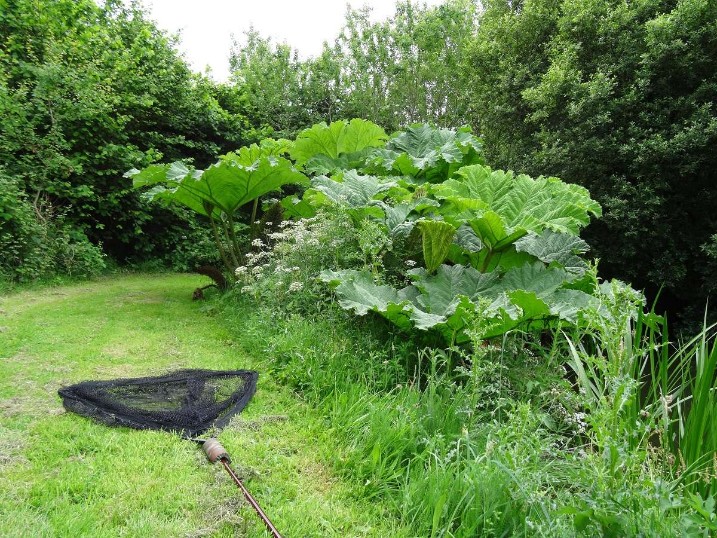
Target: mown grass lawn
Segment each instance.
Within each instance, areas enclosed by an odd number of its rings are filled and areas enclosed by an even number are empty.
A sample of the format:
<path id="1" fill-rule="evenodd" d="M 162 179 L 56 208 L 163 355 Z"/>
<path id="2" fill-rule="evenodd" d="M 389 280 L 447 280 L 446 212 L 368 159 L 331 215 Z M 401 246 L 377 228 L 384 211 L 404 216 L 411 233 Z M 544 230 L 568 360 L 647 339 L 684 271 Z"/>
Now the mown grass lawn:
<path id="1" fill-rule="evenodd" d="M 62 386 L 89 379 L 107 379 L 159 374 L 179 368 L 259 369 L 258 391 L 249 405 L 219 436 L 247 485 L 284 536 L 394 536 L 402 534 L 377 506 L 361 500 L 360 492 L 332 474 L 330 460 L 336 448 L 325 432 L 321 417 L 289 391 L 277 385 L 260 370 L 264 358 L 246 356 L 239 347 L 240 334 L 232 334 L 204 303 L 191 301 L 191 290 L 206 282 L 203 277 L 188 275 L 129 275 L 62 287 L 25 291 L 0 298 L 0 530 L 2 537 L 231 536 L 265 536 L 264 528 L 221 467 L 209 464 L 197 446 L 170 433 L 112 428 L 64 411 L 57 390 Z"/>

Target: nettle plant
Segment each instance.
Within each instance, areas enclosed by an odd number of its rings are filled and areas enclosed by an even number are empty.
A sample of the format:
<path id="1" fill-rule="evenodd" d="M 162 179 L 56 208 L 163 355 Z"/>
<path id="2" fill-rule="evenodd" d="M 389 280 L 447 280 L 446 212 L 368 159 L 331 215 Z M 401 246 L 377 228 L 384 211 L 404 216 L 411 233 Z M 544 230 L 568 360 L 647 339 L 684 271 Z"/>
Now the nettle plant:
<path id="1" fill-rule="evenodd" d="M 344 208 L 358 230 L 379 227 L 385 235 L 384 249 L 373 253 L 385 262 L 369 264 L 363 269 L 325 270 L 319 277 L 333 288 L 342 307 L 357 314 L 379 313 L 402 329 L 439 331 L 449 345 L 468 342 L 468 328 L 474 333 L 477 319 L 481 338 L 493 338 L 516 328 L 531 329 L 562 321 L 575 324 L 585 310 L 600 310 L 600 288 L 595 270 L 583 257 L 589 246 L 577 236 L 581 228 L 602 211 L 598 203 L 591 199 L 587 190 L 552 177 L 533 178 L 489 168 L 482 160 L 480 141 L 466 129 L 456 131 L 417 124 L 387 139 L 374 124 L 356 121 L 317 125 L 299 135 L 295 147 L 302 147 L 298 161 L 313 178 L 303 197 L 285 200 L 286 206 L 307 215 L 322 205 L 336 204 Z M 388 258 L 404 258 L 404 273 L 397 276 L 381 270 Z M 368 142 L 346 148 L 345 140 Z"/>

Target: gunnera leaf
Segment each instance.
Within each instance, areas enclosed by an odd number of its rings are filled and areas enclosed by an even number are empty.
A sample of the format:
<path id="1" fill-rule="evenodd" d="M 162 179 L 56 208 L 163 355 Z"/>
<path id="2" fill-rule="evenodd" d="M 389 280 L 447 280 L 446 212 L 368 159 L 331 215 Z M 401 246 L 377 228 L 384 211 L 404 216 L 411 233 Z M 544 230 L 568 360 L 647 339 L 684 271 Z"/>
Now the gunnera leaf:
<path id="1" fill-rule="evenodd" d="M 387 142 L 386 147 L 373 152 L 368 161 L 371 165 L 390 173 L 395 173 L 407 176 L 421 176 L 424 181 L 442 181 L 451 176 L 454 171 L 463 166 L 482 162 L 480 141 L 466 128 L 455 130 L 435 128 L 427 124 L 416 124 L 397 134 Z"/>
<path id="2" fill-rule="evenodd" d="M 315 216 L 317 212 L 315 208 L 311 204 L 295 195 L 289 196 L 281 200 L 281 204 L 283 208 L 283 214 L 285 218 L 292 218 L 296 219 L 307 218 L 311 218 Z"/>
<path id="3" fill-rule="evenodd" d="M 500 283 L 500 276 L 497 272 L 491 273 L 481 273 L 473 268 L 460 265 L 449 266 L 444 264 L 439 267 L 435 275 L 429 275 L 425 270 L 419 269 L 413 270 L 408 273 L 413 280 L 413 285 L 420 290 L 420 295 L 415 298 L 415 303 L 421 307 L 426 312 L 444 315 L 457 296 L 465 296 L 472 300 L 483 298 L 494 299 L 503 289 Z"/>
<path id="4" fill-rule="evenodd" d="M 433 220 L 421 220 L 416 224 L 422 235 L 423 243 L 422 241 L 424 259 L 428 272 L 433 273 L 444 262 L 448 255 L 456 230 L 452 225 L 443 221 Z"/>
<path id="5" fill-rule="evenodd" d="M 325 271 L 320 274 L 320 279 L 334 287 L 341 307 L 362 316 L 370 311 L 377 312 L 402 329 L 407 330 L 411 328 L 412 324 L 410 320 L 411 304 L 409 300 L 402 298 L 397 290 L 391 286 L 375 284 L 371 273 L 366 271 L 345 270 L 337 272 Z"/>
<path id="6" fill-rule="evenodd" d="M 326 156 L 320 164 L 325 169 L 332 169 L 331 159 L 338 160 L 341 155 L 355 153 L 370 147 L 382 147 L 388 137 L 383 129 L 370 121 L 359 119 L 353 119 L 349 122 L 342 120 L 333 122 L 329 125 L 323 122 L 301 132 L 297 137 L 290 154 L 298 165 L 303 165 L 316 156 Z M 336 165 L 339 166 L 344 162 L 339 160 Z"/>
<path id="7" fill-rule="evenodd" d="M 506 291 L 517 290 L 532 291 L 540 295 L 551 293 L 564 285 L 571 280 L 575 278 L 575 276 L 560 268 L 547 267 L 542 263 L 536 262 L 531 264 L 527 264 L 507 271 L 501 281 L 501 287 Z"/>
<path id="8" fill-rule="evenodd" d="M 167 187 L 166 191 L 155 191 L 154 198 L 180 203 L 201 214 L 208 215 L 207 209 L 211 208 L 212 215 L 216 216 L 222 212 L 231 215 L 241 206 L 267 193 L 279 190 L 281 186 L 291 183 L 300 184 L 308 184 L 308 178 L 296 170 L 290 160 L 274 155 L 264 155 L 249 164 L 249 153 L 231 154 L 223 157 L 215 164 L 203 171 L 190 169 L 181 162 L 168 165 L 153 165 L 141 172 L 133 170 L 126 175 L 133 177 L 133 184 L 138 188 L 150 185 L 161 185 Z"/>
<path id="9" fill-rule="evenodd" d="M 545 229 L 576 236 L 580 228 L 588 224 L 591 214 L 598 216 L 602 213 L 599 204 L 590 198 L 588 191 L 581 186 L 565 183 L 556 178 L 540 177 L 536 179 L 499 170 L 493 171 L 488 166 L 474 165 L 465 167 L 457 171 L 458 178 L 448 180 L 433 187 L 436 198 L 446 200 L 441 212 L 445 218 L 457 226 L 466 222 L 489 249 L 496 250 L 507 247 L 530 232 L 540 234 Z"/>
<path id="10" fill-rule="evenodd" d="M 374 176 L 360 174 L 355 170 L 349 170 L 331 177 L 321 176 L 313 179 L 311 184 L 312 188 L 325 194 L 328 199 L 337 204 L 352 208 L 364 207 L 371 205 L 393 186 L 395 186 L 395 182 L 383 180 Z"/>
<path id="11" fill-rule="evenodd" d="M 243 205 L 267 193 L 279 190 L 282 186 L 290 183 L 303 184 L 308 183 L 308 179 L 294 168 L 290 161 L 281 157 L 265 156 L 250 165 L 243 165 L 239 161 L 229 160 L 221 161 L 205 170 L 199 181 L 193 183 L 183 180 L 181 187 L 211 202 L 221 209 L 226 213 L 231 214 Z"/>
<path id="12" fill-rule="evenodd" d="M 558 233 L 546 228 L 540 235 L 533 232 L 515 242 L 515 247 L 518 252 L 525 252 L 534 256 L 547 264 L 556 263 L 563 267 L 568 272 L 580 275 L 584 273 L 588 266 L 587 262 L 580 256 L 589 250 L 589 245 L 578 236 L 562 233 Z"/>

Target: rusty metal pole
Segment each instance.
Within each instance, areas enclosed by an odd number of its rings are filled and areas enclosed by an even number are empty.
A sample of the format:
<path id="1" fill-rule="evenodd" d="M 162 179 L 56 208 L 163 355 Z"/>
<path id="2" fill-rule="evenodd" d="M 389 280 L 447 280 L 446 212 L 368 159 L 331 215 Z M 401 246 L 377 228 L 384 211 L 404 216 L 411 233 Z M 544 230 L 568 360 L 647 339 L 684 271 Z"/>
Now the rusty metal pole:
<path id="1" fill-rule="evenodd" d="M 253 497 L 244 485 L 236 473 L 230 465 L 231 461 L 229 455 L 216 438 L 212 438 L 202 442 L 202 447 L 206 454 L 210 462 L 214 463 L 220 461 L 230 476 L 242 492 L 246 499 L 262 520 L 274 538 L 282 538 L 281 535 Z"/>

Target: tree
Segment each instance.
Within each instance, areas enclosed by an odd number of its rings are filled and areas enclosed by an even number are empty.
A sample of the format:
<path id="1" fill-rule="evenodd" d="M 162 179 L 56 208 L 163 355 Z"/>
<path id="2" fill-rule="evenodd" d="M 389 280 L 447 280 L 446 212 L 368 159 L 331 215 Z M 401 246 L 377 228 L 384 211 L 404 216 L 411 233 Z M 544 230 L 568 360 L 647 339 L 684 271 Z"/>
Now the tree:
<path id="1" fill-rule="evenodd" d="M 570 1 L 566 0 L 527 0 L 523 2 L 490 1 L 487 5 L 465 66 L 474 76 L 475 123 L 485 138 L 488 162 L 534 174 L 538 169 L 586 186 L 605 209 L 605 218 L 585 231 L 606 274 L 626 279 L 653 292 L 665 285 L 666 306 L 693 314 L 704 309 L 705 292 L 715 291 L 715 283 L 706 277 L 715 270 L 709 241 L 717 229 L 715 178 L 717 154 L 717 3 L 701 0 L 619 2 L 615 0 Z"/>
<path id="2" fill-rule="evenodd" d="M 241 112 L 224 110 L 217 100 L 218 92 L 209 81 L 191 72 L 174 47 L 175 42 L 148 21 L 139 7 L 112 0 L 100 7 L 90 0 L 6 0 L 0 12 L 0 97 L 1 115 L 0 165 L 26 193 L 44 200 L 46 207 L 54 207 L 63 220 L 119 260 L 155 251 L 152 237 L 142 233 L 151 211 L 131 188 L 131 182 L 121 175 L 131 167 L 146 165 L 161 158 L 187 158 L 204 167 L 229 146 L 238 147 L 242 142 Z"/>
<path id="3" fill-rule="evenodd" d="M 244 43 L 235 43 L 232 53 L 233 79 L 237 87 L 247 95 L 251 123 L 266 127 L 278 136 L 291 138 L 308 125 L 322 121 L 331 122 L 340 118 L 363 117 L 394 131 L 414 123 L 429 122 L 444 126 L 459 126 L 468 119 L 467 85 L 470 79 L 460 70 L 465 45 L 475 32 L 476 12 L 475 0 L 451 0 L 440 6 L 429 8 L 407 0 L 396 4 L 396 16 L 386 21 L 372 22 L 369 8 L 347 10 L 344 27 L 332 45 L 326 44 L 320 57 L 303 60 L 286 44 L 275 44 L 252 30 L 248 32 Z"/>
<path id="4" fill-rule="evenodd" d="M 470 0 L 453 0 L 432 8 L 407 1 L 397 3 L 395 17 L 386 21 L 371 23 L 368 8 L 347 11 L 345 27 L 335 42 L 341 64 L 342 86 L 345 90 L 345 115 L 367 118 L 392 130 L 415 123 L 430 122 L 442 126 L 458 126 L 466 122 L 468 106 L 467 89 L 468 79 L 461 70 L 463 52 L 475 29 L 477 11 L 475 2 Z"/>

